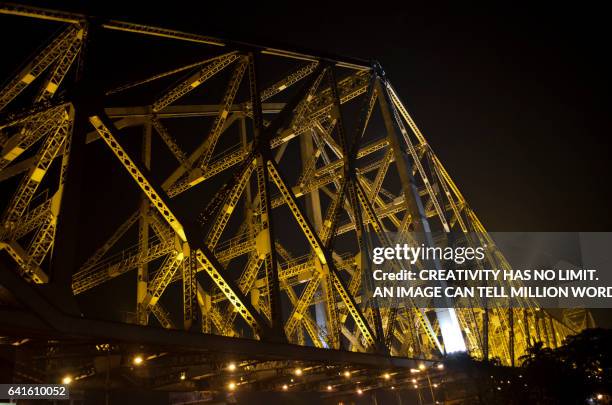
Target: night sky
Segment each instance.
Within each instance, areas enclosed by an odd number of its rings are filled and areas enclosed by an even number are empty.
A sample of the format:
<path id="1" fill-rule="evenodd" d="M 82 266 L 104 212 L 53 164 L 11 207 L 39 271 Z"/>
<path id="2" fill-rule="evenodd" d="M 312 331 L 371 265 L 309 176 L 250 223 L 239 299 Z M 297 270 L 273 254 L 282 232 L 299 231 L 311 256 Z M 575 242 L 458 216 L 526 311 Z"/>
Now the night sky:
<path id="1" fill-rule="evenodd" d="M 533 9 L 455 9 L 437 13 L 389 9 L 391 16 L 374 15 L 385 10 L 381 7 L 367 15 L 348 16 L 349 11 L 316 9 L 274 10 L 239 9 L 208 9 L 203 6 L 181 6 L 180 2 L 147 3 L 147 7 L 105 2 L 98 6 L 61 1 L 52 3 L 55 8 L 78 11 L 233 39 L 300 47 L 380 61 L 422 131 L 487 229 L 494 231 L 611 231 L 612 219 L 608 212 L 611 201 L 609 186 L 610 84 L 608 53 L 610 36 L 601 10 L 549 8 Z M 37 5 L 49 6 L 50 2 L 32 2 Z"/>

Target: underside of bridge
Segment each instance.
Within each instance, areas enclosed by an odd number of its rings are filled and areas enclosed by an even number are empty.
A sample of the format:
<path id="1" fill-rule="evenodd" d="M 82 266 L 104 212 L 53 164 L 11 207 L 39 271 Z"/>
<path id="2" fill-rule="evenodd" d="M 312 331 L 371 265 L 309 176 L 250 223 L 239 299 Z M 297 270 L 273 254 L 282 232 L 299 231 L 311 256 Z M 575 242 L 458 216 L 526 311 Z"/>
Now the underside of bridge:
<path id="1" fill-rule="evenodd" d="M 213 392 L 252 389 L 321 391 L 330 395 L 391 385 L 412 384 L 411 369 L 437 367 L 447 352 L 467 351 L 476 358 L 499 358 L 504 365 L 515 365 L 528 346 L 539 340 L 551 348 L 586 326 L 584 312 L 575 311 L 559 318 L 526 301 L 520 309 L 490 307 L 475 299 L 470 308 L 420 308 L 409 300 L 393 308 L 380 307 L 371 298 L 371 247 L 414 242 L 428 246 L 487 246 L 483 268 L 510 268 L 411 117 L 381 66 L 374 62 L 221 39 L 133 23 L 15 5 L 1 5 L 2 23 L 29 33 L 16 41 L 20 47 L 3 51 L 3 60 L 14 72 L 0 90 L 0 184 L 3 211 L 0 220 L 0 331 L 5 368 L 15 381 L 60 382 L 66 375 L 81 389 L 140 388 Z M 447 235 L 471 235 L 457 239 Z"/>

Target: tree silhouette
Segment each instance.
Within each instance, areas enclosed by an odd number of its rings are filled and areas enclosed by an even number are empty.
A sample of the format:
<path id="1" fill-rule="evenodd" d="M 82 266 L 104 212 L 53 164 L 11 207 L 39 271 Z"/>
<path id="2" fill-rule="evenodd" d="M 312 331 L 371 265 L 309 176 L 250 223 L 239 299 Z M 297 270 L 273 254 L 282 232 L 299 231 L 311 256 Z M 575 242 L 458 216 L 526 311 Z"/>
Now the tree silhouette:
<path id="1" fill-rule="evenodd" d="M 553 349 L 544 347 L 542 342 L 537 342 L 530 347 L 525 355 L 520 358 L 521 366 L 514 368 L 502 366 L 498 359 L 483 361 L 477 360 L 464 353 L 449 355 L 445 362 L 451 376 L 448 381 L 447 386 L 448 399 L 460 399 L 462 404 L 587 404 L 591 405 L 609 403 L 612 384 L 612 331 L 601 329 L 588 329 L 578 334 L 567 338 L 560 347 Z M 597 394 L 603 394 L 602 400 L 597 400 Z"/>
<path id="2" fill-rule="evenodd" d="M 612 363 L 612 332 L 604 329 L 587 329 L 579 334 L 568 337 L 560 347 L 555 349 L 544 348 L 542 343 L 538 342 L 528 349 L 527 354 L 521 357 L 524 374 L 530 392 L 538 403 L 573 404 L 581 404 L 598 394 L 608 394 L 612 383 L 611 377 Z"/>

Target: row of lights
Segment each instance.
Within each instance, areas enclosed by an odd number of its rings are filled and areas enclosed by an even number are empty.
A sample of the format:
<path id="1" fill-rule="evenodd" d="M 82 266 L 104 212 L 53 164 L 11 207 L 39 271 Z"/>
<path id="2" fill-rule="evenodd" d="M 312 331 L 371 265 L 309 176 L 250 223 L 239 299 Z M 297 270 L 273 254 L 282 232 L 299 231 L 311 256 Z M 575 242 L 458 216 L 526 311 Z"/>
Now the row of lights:
<path id="1" fill-rule="evenodd" d="M 420 363 L 417 369 L 410 369 L 411 373 L 418 373 L 426 369 L 425 363 Z M 298 377 L 302 376 L 304 372 L 303 369 L 298 367 L 293 370 L 293 374 Z M 237 389 L 237 385 L 234 381 L 230 381 L 227 386 L 228 390 L 233 391 Z M 232 362 L 227 365 L 227 370 L 231 372 L 236 371 L 237 367 L 235 363 Z M 351 370 L 346 370 L 341 374 L 346 378 L 351 378 Z M 385 372 L 381 377 L 386 380 L 391 380 L 391 373 Z M 282 391 L 288 391 L 290 386 L 286 383 L 281 386 Z M 443 370 L 445 366 L 441 363 L 437 363 L 436 368 L 439 370 Z M 358 387 L 356 391 L 357 395 L 363 395 L 363 390 Z M 326 388 L 327 391 L 333 391 L 333 385 L 327 385 Z M 414 388 L 418 388 L 418 385 L 416 383 L 416 379 L 411 379 L 414 384 Z M 438 384 L 434 383 L 432 387 L 437 388 Z M 389 387 L 394 391 L 395 386 Z M 294 382 L 293 377 L 290 382 Z M 181 379 L 183 379 L 183 375 L 181 375 Z"/>
<path id="2" fill-rule="evenodd" d="M 133 365 L 138 366 L 142 365 L 144 363 L 144 359 L 141 355 L 137 355 L 133 357 L 132 362 Z M 73 378 L 72 376 L 68 374 L 63 377 L 61 381 L 62 384 L 67 385 L 71 384 L 73 382 Z M 181 381 L 185 379 L 185 373 L 183 372 L 180 377 Z"/>
<path id="3" fill-rule="evenodd" d="M 230 381 L 227 386 L 228 390 L 232 391 L 236 390 L 237 386 L 237 385 L 234 381 Z M 231 372 L 236 371 L 237 367 L 235 363 L 229 363 L 227 367 L 227 370 Z M 293 370 L 293 374 L 298 377 L 303 375 L 303 370 L 300 368 L 295 368 L 297 369 Z M 284 391 L 288 391 L 289 389 L 289 385 L 285 383 L 280 388 Z M 332 390 L 332 388 L 329 384 L 327 387 L 328 390 Z M 293 383 L 295 379 L 291 378 L 291 383 Z"/>
<path id="4" fill-rule="evenodd" d="M 289 389 L 289 385 L 287 384 L 283 384 L 281 387 L 283 391 L 288 391 Z M 230 383 L 227 387 L 231 389 L 229 390 L 235 390 L 236 387 L 234 383 Z M 333 389 L 332 385 L 327 385 L 326 388 L 327 391 L 333 391 Z M 359 391 L 361 391 L 360 389 Z"/>
<path id="5" fill-rule="evenodd" d="M 135 355 L 132 360 L 132 365 L 139 366 L 144 363 L 144 358 L 140 355 Z M 69 374 L 62 378 L 62 384 L 67 385 L 72 383 L 73 379 Z M 422 362 L 418 365 L 419 369 L 410 369 L 411 373 L 417 373 L 427 368 Z M 231 372 L 236 371 L 237 367 L 235 363 L 232 362 L 227 365 L 227 370 Z M 235 382 L 231 381 L 227 384 L 230 391 L 234 391 L 237 386 Z M 300 368 L 296 368 L 293 373 L 298 377 L 303 375 L 303 370 Z M 344 370 L 343 374 L 345 378 L 350 378 L 352 373 L 348 370 Z M 391 376 L 388 372 L 383 374 L 383 378 L 386 380 L 391 380 Z M 186 380 L 186 372 L 181 372 L 180 376 L 180 380 Z M 282 384 L 282 391 L 287 391 L 290 387 L 286 384 Z M 444 364 L 440 363 L 435 367 L 440 370 L 444 369 Z M 360 395 L 364 392 L 362 389 L 358 387 L 357 394 Z M 333 387 L 330 385 L 326 386 L 327 391 L 332 391 Z M 416 379 L 412 379 L 413 383 L 415 383 L 414 388 L 417 388 Z M 396 389 L 393 385 L 390 389 Z M 437 384 L 433 384 L 434 387 L 437 387 Z M 290 382 L 294 382 L 292 378 Z"/>

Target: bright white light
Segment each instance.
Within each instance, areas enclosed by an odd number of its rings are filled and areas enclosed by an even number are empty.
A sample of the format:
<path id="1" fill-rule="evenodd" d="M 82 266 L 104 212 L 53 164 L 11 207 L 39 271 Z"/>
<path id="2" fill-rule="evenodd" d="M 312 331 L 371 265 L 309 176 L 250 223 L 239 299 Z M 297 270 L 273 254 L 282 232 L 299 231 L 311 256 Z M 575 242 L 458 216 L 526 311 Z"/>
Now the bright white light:
<path id="1" fill-rule="evenodd" d="M 364 394 L 363 393 L 363 392 L 359 387 L 357 390 L 357 394 L 360 395 Z"/>
<path id="2" fill-rule="evenodd" d="M 62 379 L 62 384 L 67 385 L 71 383 L 72 381 L 72 377 L 68 375 L 66 376 Z"/>
<path id="3" fill-rule="evenodd" d="M 461 352 L 467 351 L 465 343 L 457 317 L 455 310 L 452 308 L 440 308 L 436 310 L 436 315 L 438 319 L 446 353 Z"/>
<path id="4" fill-rule="evenodd" d="M 141 356 L 135 356 L 133 359 L 133 364 L 137 366 L 142 364 L 144 361 L 143 357 Z"/>
<path id="5" fill-rule="evenodd" d="M 283 384 L 282 388 L 284 391 L 288 390 L 288 385 L 287 384 Z"/>
<path id="6" fill-rule="evenodd" d="M 301 376 L 303 372 L 301 368 L 296 368 L 294 372 L 296 376 Z"/>
<path id="7" fill-rule="evenodd" d="M 389 373 L 386 373 L 383 375 L 384 379 L 389 380 L 391 377 Z"/>
<path id="8" fill-rule="evenodd" d="M 236 388 L 236 384 L 235 382 L 231 382 L 228 384 L 228 388 L 230 391 L 234 391 Z"/>
<path id="9" fill-rule="evenodd" d="M 236 370 L 236 364 L 232 362 L 233 363 L 229 363 L 227 367 L 227 370 L 232 372 Z"/>
<path id="10" fill-rule="evenodd" d="M 444 365 L 443 363 L 439 363 L 437 366 L 437 369 L 442 370 L 444 369 Z"/>
<path id="11" fill-rule="evenodd" d="M 343 372 L 344 376 L 344 377 L 349 378 L 351 375 L 350 371 L 347 370 Z"/>
<path id="12" fill-rule="evenodd" d="M 327 388 L 328 391 L 332 391 L 332 386 L 330 385 L 328 385 Z"/>

